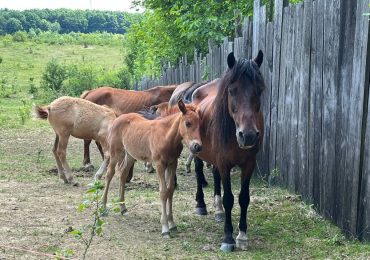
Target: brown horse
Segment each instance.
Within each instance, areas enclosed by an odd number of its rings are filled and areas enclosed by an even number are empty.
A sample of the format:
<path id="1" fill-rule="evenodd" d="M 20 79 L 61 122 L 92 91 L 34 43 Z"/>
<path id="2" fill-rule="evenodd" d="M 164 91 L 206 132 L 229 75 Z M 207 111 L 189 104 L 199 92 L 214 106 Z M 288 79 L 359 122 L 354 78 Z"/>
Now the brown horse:
<path id="1" fill-rule="evenodd" d="M 194 153 L 200 152 L 202 148 L 202 144 L 199 131 L 200 119 L 198 112 L 193 105 L 185 105 L 182 101 L 178 101 L 178 107 L 181 112 L 155 120 L 148 120 L 136 113 L 124 114 L 120 116 L 114 121 L 109 135 L 110 157 L 106 178 L 106 184 L 103 196 L 103 205 L 105 206 L 107 202 L 107 194 L 111 180 L 116 170 L 120 175 L 120 193 L 121 213 L 125 212 L 124 196 L 126 179 L 136 160 L 155 162 L 157 173 L 159 178 L 160 196 L 162 207 L 162 213 L 161 220 L 163 237 L 168 238 L 170 230 L 176 227 L 173 220 L 172 207 L 172 201 L 174 189 L 174 179 L 177 166 L 177 162 L 182 150 L 183 146 L 181 141 L 183 140 L 187 147 Z"/>
<path id="2" fill-rule="evenodd" d="M 224 192 L 222 202 L 225 209 L 224 232 L 224 237 L 221 247 L 222 251 L 230 251 L 237 247 L 241 249 L 246 249 L 247 243 L 247 223 L 246 219 L 247 209 L 250 201 L 249 188 L 251 177 L 256 164 L 256 155 L 262 143 L 264 130 L 263 117 L 260 107 L 260 98 L 265 86 L 263 78 L 259 70 L 263 60 L 263 52 L 259 51 L 258 56 L 253 60 L 241 59 L 236 62 L 233 52 L 229 54 L 227 60 L 228 68 L 223 77 L 199 89 L 193 93 L 193 103 L 197 105 L 200 111 L 202 120 L 201 125 L 201 134 L 203 149 L 197 156 L 201 159 L 216 166 L 213 171 L 215 182 L 215 198 L 216 214 L 222 213 L 220 190 L 220 180 L 222 181 Z M 234 197 L 232 193 L 230 177 L 230 170 L 235 164 L 241 168 L 241 190 L 239 196 L 240 213 L 239 232 L 236 243 L 233 237 L 233 229 L 231 215 L 234 202 Z M 206 212 L 206 208 L 202 186 L 197 177 L 197 208 Z M 198 176 L 199 168 L 196 163 L 196 171 Z M 174 97 L 170 101 L 171 105 L 177 97 Z"/>
<path id="3" fill-rule="evenodd" d="M 101 87 L 89 91 L 85 91 L 80 97 L 87 100 L 100 105 L 105 105 L 113 109 L 116 113 L 118 115 L 135 112 L 137 112 L 145 107 L 150 107 L 150 106 L 165 102 L 169 100 L 177 85 L 171 85 L 167 86 L 160 86 L 152 88 L 148 90 L 142 91 L 136 91 L 112 88 L 113 87 Z M 85 140 L 84 145 L 84 158 L 83 165 L 88 168 L 91 164 L 90 156 L 89 147 L 91 140 Z M 186 87 L 194 83 L 184 83 L 183 86 Z M 102 153 L 101 149 L 99 148 L 101 152 Z"/>
<path id="4" fill-rule="evenodd" d="M 55 100 L 48 106 L 45 107 L 35 106 L 35 116 L 42 119 L 47 119 L 55 131 L 56 137 L 54 144 L 53 151 L 57 165 L 58 173 L 61 179 L 63 179 L 65 183 L 71 183 L 73 179 L 70 168 L 66 160 L 66 151 L 69 138 L 71 135 L 77 138 L 84 139 L 91 139 L 95 140 L 101 144 L 104 154 L 104 161 L 100 170 L 101 171 L 107 163 L 107 151 L 108 153 L 107 138 L 109 129 L 113 121 L 116 117 L 115 113 L 110 109 L 106 107 L 98 105 L 83 99 L 70 97 L 62 97 Z"/>

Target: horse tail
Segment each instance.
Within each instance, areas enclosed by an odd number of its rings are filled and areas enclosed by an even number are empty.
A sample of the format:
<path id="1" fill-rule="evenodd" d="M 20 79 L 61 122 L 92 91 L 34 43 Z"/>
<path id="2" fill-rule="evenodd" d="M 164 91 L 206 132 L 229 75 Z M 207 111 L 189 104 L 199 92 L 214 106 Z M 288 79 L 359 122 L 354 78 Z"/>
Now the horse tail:
<path id="1" fill-rule="evenodd" d="M 34 109 L 34 116 L 35 118 L 46 119 L 48 118 L 50 111 L 49 106 L 42 107 L 40 106 L 35 106 Z"/>
<path id="2" fill-rule="evenodd" d="M 89 94 L 91 90 L 87 90 L 83 92 L 80 96 L 80 98 L 85 99 L 88 94 Z"/>

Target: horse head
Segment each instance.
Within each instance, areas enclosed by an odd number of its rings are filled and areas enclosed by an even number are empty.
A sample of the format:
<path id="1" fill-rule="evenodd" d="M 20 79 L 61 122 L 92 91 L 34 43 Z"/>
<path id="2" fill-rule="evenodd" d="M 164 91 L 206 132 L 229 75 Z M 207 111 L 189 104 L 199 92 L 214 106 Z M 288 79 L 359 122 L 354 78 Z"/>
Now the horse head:
<path id="1" fill-rule="evenodd" d="M 182 100 L 178 100 L 178 107 L 181 112 L 180 126 L 179 127 L 181 136 L 182 136 L 185 143 L 188 147 L 192 153 L 197 154 L 202 150 L 202 143 L 200 135 L 200 123 L 201 123 L 199 111 L 197 110 L 195 106 L 191 105 L 185 105 Z"/>
<path id="2" fill-rule="evenodd" d="M 260 142 L 262 127 L 259 121 L 261 117 L 260 109 L 261 105 L 261 96 L 262 92 L 265 87 L 264 81 L 259 69 L 263 60 L 263 54 L 260 50 L 255 60 L 242 59 L 236 60 L 233 53 L 230 53 L 227 58 L 228 68 L 220 84 L 220 88 L 215 102 L 218 106 L 215 110 L 215 126 L 220 129 L 220 136 L 215 136 L 214 139 L 216 146 L 221 146 L 227 144 L 232 139 L 232 135 L 236 135 L 237 142 L 240 148 L 244 149 L 248 149 L 253 147 Z"/>

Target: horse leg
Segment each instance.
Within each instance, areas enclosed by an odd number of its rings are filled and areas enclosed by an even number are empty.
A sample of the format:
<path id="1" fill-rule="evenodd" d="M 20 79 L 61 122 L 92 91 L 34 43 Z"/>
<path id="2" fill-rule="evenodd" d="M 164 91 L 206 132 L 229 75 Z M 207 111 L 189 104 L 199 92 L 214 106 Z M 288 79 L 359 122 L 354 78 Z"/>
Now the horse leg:
<path id="1" fill-rule="evenodd" d="M 196 214 L 199 215 L 207 215 L 207 211 L 206 206 L 204 199 L 203 187 L 202 182 L 202 175 L 204 179 L 203 168 L 203 161 L 197 157 L 195 156 L 194 160 L 195 164 L 195 170 L 197 183 L 196 202 L 197 200 L 196 209 Z"/>
<path id="2" fill-rule="evenodd" d="M 161 200 L 162 210 L 161 218 L 162 230 L 162 237 L 165 238 L 170 238 L 170 232 L 168 224 L 167 211 L 166 204 L 167 206 L 168 195 L 168 191 L 165 178 L 165 173 L 166 169 L 165 167 L 165 163 L 161 162 L 160 162 L 156 164 L 157 166 L 157 174 L 159 178 L 160 199 Z"/>
<path id="3" fill-rule="evenodd" d="M 91 163 L 90 156 L 89 145 L 90 147 L 91 140 L 84 140 L 84 154 L 83 167 L 85 171 L 88 171 L 93 170 L 94 167 L 93 166 Z"/>
<path id="4" fill-rule="evenodd" d="M 69 137 L 69 135 L 59 135 L 59 140 L 57 150 L 57 154 L 59 158 L 61 163 L 64 170 L 65 177 L 67 181 L 67 183 L 72 183 L 73 179 L 72 172 L 70 167 L 66 159 L 66 151 L 68 143 Z"/>
<path id="5" fill-rule="evenodd" d="M 214 180 L 214 198 L 215 216 L 215 220 L 218 222 L 223 222 L 224 220 L 224 214 L 221 197 L 221 179 L 218 168 L 214 166 L 213 165 L 212 172 Z"/>
<path id="6" fill-rule="evenodd" d="M 102 198 L 102 204 L 104 209 L 106 208 L 107 200 L 107 196 L 110 184 L 111 181 L 115 173 L 115 168 L 120 158 L 118 154 L 116 153 L 112 153 L 112 155 L 109 161 L 109 163 L 107 169 L 106 177 L 105 182 L 106 182 Z"/>
<path id="7" fill-rule="evenodd" d="M 145 162 L 144 165 L 145 165 L 145 169 L 147 173 L 153 173 L 155 172 L 155 168 L 154 170 L 152 163 L 148 162 Z"/>
<path id="8" fill-rule="evenodd" d="M 58 174 L 61 179 L 66 183 L 68 183 L 68 181 L 64 173 L 64 170 L 58 155 L 57 150 L 59 142 L 59 137 L 56 133 L 56 136 L 53 148 L 53 152 L 57 165 Z"/>
<path id="9" fill-rule="evenodd" d="M 223 169 L 221 174 L 222 178 L 222 182 L 224 191 L 223 200 L 223 204 L 225 211 L 224 234 L 224 238 L 220 248 L 222 251 L 227 252 L 233 251 L 235 247 L 235 241 L 233 238 L 233 230 L 231 214 L 234 202 L 234 197 L 232 193 L 231 186 L 230 173 L 230 169 Z"/>
<path id="10" fill-rule="evenodd" d="M 109 158 L 108 145 L 106 143 L 102 143 L 102 145 L 101 145 L 97 142 L 96 141 L 97 146 L 99 144 L 101 151 L 103 154 L 103 162 L 98 170 L 95 175 L 95 180 L 100 180 L 105 171 L 106 171 L 108 163 L 109 163 Z M 106 152 L 103 152 L 104 151 Z"/>
<path id="11" fill-rule="evenodd" d="M 102 146 L 98 141 L 95 141 L 96 145 L 97 146 L 103 160 L 104 160 L 104 154 Z"/>
<path id="12" fill-rule="evenodd" d="M 195 156 L 191 153 L 190 153 L 186 161 L 186 165 L 185 163 L 186 169 L 186 173 L 191 173 L 191 162 L 193 161 L 194 157 Z"/>
<path id="13" fill-rule="evenodd" d="M 242 166 L 241 179 L 241 190 L 239 196 L 239 203 L 241 211 L 240 213 L 239 228 L 239 233 L 236 239 L 236 244 L 237 248 L 244 250 L 247 248 L 247 234 L 246 236 L 247 228 L 247 218 L 246 220 L 248 205 L 249 207 L 250 198 L 250 194 L 249 190 L 250 180 L 256 163 L 255 158 L 251 160 L 243 167 Z"/>
<path id="14" fill-rule="evenodd" d="M 115 170 L 119 172 L 120 176 L 120 181 L 119 188 L 120 198 L 119 200 L 120 204 L 121 214 L 123 214 L 128 211 L 127 210 L 125 203 L 125 188 L 126 180 L 127 176 L 131 173 L 131 171 L 133 168 L 136 160 L 127 153 L 126 152 L 124 158 L 117 166 Z"/>
<path id="15" fill-rule="evenodd" d="M 170 231 L 173 231 L 177 229 L 175 223 L 173 219 L 173 214 L 172 207 L 173 197 L 175 186 L 175 180 L 177 165 L 177 159 L 176 161 L 168 166 L 166 172 L 166 176 L 165 176 L 169 194 L 168 196 L 167 205 L 167 214 L 169 227 Z"/>
<path id="16" fill-rule="evenodd" d="M 133 176 L 133 172 L 134 166 L 133 164 L 132 167 L 130 169 L 127 177 L 126 180 L 127 183 L 131 182 Z"/>

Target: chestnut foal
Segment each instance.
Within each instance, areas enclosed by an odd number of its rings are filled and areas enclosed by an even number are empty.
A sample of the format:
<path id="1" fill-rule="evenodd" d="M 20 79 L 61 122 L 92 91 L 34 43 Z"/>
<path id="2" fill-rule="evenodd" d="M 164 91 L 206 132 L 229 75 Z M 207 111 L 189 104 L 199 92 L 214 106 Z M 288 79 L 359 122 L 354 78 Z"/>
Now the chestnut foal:
<path id="1" fill-rule="evenodd" d="M 106 184 L 103 196 L 103 205 L 105 206 L 107 202 L 107 195 L 110 182 L 116 171 L 120 174 L 120 192 L 121 212 L 122 214 L 127 211 L 124 203 L 124 196 L 126 179 L 136 160 L 146 161 L 155 163 L 159 181 L 160 197 L 162 208 L 161 222 L 162 226 L 162 237 L 169 238 L 170 231 L 176 228 L 173 218 L 172 209 L 172 202 L 174 190 L 174 179 L 176 171 L 178 159 L 181 153 L 183 146 L 181 141 L 184 140 L 184 142 L 193 153 L 201 152 L 202 144 L 200 137 L 200 119 L 197 108 L 192 105 L 185 105 L 180 99 L 178 106 L 181 112 L 154 120 L 148 120 L 136 113 L 124 114 L 118 117 L 113 123 L 108 139 L 110 148 L 109 152 L 110 160 L 106 176 Z"/>

